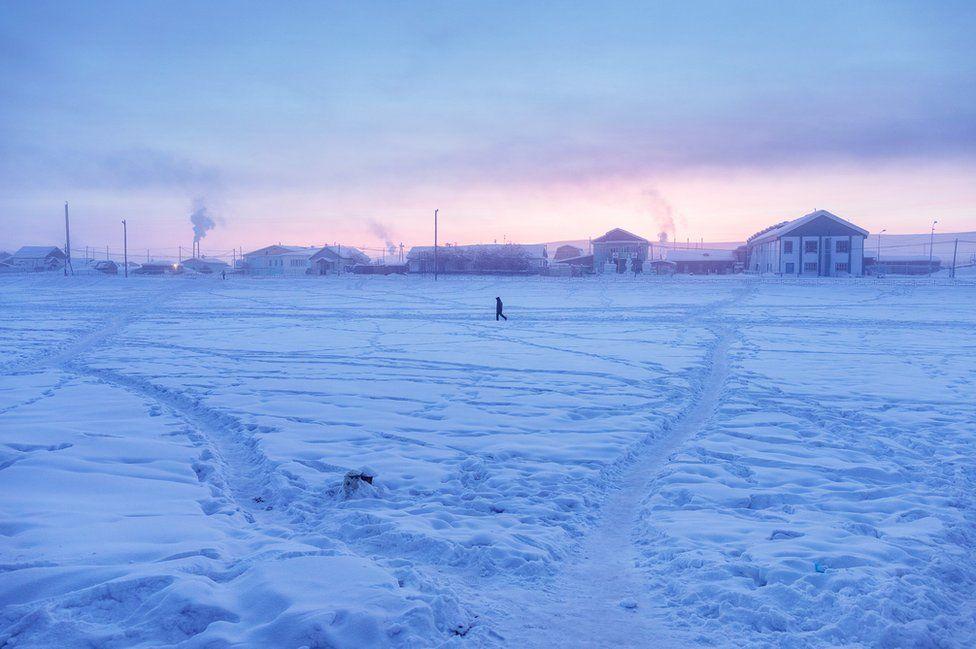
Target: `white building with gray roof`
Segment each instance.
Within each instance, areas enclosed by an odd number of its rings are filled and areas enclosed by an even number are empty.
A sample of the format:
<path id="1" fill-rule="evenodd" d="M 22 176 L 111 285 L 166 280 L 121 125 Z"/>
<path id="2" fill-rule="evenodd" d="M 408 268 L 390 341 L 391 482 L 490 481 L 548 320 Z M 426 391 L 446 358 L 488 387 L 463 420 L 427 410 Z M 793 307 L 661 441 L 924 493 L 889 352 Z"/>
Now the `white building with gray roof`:
<path id="1" fill-rule="evenodd" d="M 822 277 L 827 276 L 862 276 L 864 271 L 864 245 L 868 231 L 825 210 L 818 210 L 794 220 L 780 223 L 755 234 L 747 240 L 747 258 L 746 271 L 778 274 L 788 276 Z"/>

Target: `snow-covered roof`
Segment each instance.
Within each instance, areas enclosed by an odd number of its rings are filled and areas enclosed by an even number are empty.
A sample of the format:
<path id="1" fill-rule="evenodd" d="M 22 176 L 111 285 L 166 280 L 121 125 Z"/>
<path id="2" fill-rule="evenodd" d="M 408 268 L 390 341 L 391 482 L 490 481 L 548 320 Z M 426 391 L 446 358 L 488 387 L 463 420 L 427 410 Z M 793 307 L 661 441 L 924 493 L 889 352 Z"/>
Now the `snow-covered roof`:
<path id="1" fill-rule="evenodd" d="M 614 228 L 603 235 L 592 240 L 593 243 L 626 242 L 650 243 L 648 240 L 627 231 L 621 228 Z"/>
<path id="2" fill-rule="evenodd" d="M 574 258 L 582 255 L 583 251 L 583 248 L 568 244 L 564 244 L 556 248 L 554 257 L 556 260 Z"/>
<path id="3" fill-rule="evenodd" d="M 263 255 L 267 256 L 296 253 L 304 253 L 306 252 L 310 255 L 321 249 L 315 246 L 303 246 L 281 245 L 276 244 L 252 251 L 244 254 L 245 257 L 257 255 Z"/>
<path id="4" fill-rule="evenodd" d="M 857 231 L 864 236 L 868 236 L 868 231 L 826 210 L 817 210 L 792 221 L 785 221 L 770 227 L 755 234 L 750 237 L 746 242 L 751 244 L 770 240 L 774 240 L 786 235 L 793 230 L 815 219 L 822 217 L 828 218 Z"/>
<path id="5" fill-rule="evenodd" d="M 735 262 L 735 255 L 733 250 L 697 249 L 669 249 L 667 252 L 667 260 L 673 262 L 706 261 L 724 261 Z"/>
<path id="6" fill-rule="evenodd" d="M 42 259 L 52 255 L 60 257 L 64 256 L 60 248 L 53 246 L 23 246 L 12 255 L 12 259 Z"/>
<path id="7" fill-rule="evenodd" d="M 321 257 L 326 256 L 325 253 L 331 253 L 331 256 L 335 256 L 344 259 L 362 259 L 369 260 L 368 256 L 358 248 L 350 246 L 339 245 L 327 246 L 317 249 L 311 260 L 315 260 Z"/>
<path id="8" fill-rule="evenodd" d="M 588 255 L 583 255 L 571 257 L 565 257 L 555 260 L 555 263 L 574 265 L 583 265 L 592 264 L 593 262 L 594 255 L 590 254 Z"/>
<path id="9" fill-rule="evenodd" d="M 216 258 L 208 257 L 203 257 L 199 258 L 193 258 L 187 259 L 182 262 L 182 265 L 187 266 L 191 268 L 195 266 L 222 267 L 230 268 L 230 265 L 224 261 Z"/>

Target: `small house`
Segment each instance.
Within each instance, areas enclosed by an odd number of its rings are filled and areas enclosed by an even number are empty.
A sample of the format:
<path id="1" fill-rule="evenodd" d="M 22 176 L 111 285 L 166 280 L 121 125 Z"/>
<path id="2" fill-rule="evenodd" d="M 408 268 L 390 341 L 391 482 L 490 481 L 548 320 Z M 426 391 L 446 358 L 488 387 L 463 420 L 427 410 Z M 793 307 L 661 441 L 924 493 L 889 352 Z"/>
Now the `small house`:
<path id="1" fill-rule="evenodd" d="M 554 260 L 553 268 L 565 267 L 570 269 L 569 274 L 573 276 L 579 276 L 593 273 L 593 262 L 594 258 L 592 254 L 586 255 L 580 255 L 572 257 L 566 257 Z"/>
<path id="2" fill-rule="evenodd" d="M 735 268 L 736 258 L 734 250 L 701 249 L 690 248 L 692 249 L 670 249 L 667 253 L 667 260 L 673 264 L 673 272 L 680 274 L 706 275 L 711 274 L 731 274 Z"/>
<path id="3" fill-rule="evenodd" d="M 181 266 L 186 269 L 205 274 L 217 274 L 231 270 L 231 266 L 222 260 L 212 257 L 195 257 L 182 261 Z"/>
<path id="4" fill-rule="evenodd" d="M 311 257 L 321 249 L 317 247 L 287 246 L 278 244 L 259 249 L 244 254 L 244 268 L 247 273 L 256 276 L 296 276 L 308 274 L 311 270 Z"/>
<path id="5" fill-rule="evenodd" d="M 825 210 L 817 210 L 797 219 L 777 224 L 755 234 L 747 240 L 747 270 L 753 272 L 800 276 L 859 276 L 863 274 L 864 243 L 867 236 L 867 231 Z"/>
<path id="6" fill-rule="evenodd" d="M 6 260 L 12 268 L 22 271 L 34 272 L 59 270 L 65 266 L 66 257 L 60 248 L 53 246 L 23 246 Z"/>
<path id="7" fill-rule="evenodd" d="M 333 246 L 324 246 L 311 256 L 310 261 L 311 273 L 317 275 L 325 275 L 332 274 L 338 271 L 349 272 L 356 266 L 365 266 L 370 264 L 370 258 L 359 249 L 349 246 L 337 245 Z"/>
<path id="8" fill-rule="evenodd" d="M 561 245 L 557 247 L 553 256 L 553 261 L 558 262 L 567 259 L 583 257 L 584 249 L 571 245 L 567 244 L 565 245 Z"/>
<path id="9" fill-rule="evenodd" d="M 167 260 L 158 260 L 154 259 L 142 264 L 137 268 L 131 271 L 134 275 L 171 275 L 181 272 L 179 264 L 173 261 Z"/>

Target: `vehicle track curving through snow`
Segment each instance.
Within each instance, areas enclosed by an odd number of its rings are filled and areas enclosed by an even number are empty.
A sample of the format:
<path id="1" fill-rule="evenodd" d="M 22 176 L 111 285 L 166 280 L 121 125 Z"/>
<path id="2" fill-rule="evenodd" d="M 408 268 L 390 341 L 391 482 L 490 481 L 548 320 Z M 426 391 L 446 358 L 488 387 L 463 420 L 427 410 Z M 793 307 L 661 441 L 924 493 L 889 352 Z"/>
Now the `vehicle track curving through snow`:
<path id="1" fill-rule="evenodd" d="M 717 410 L 728 371 L 728 351 L 733 335 L 732 329 L 714 327 L 716 338 L 704 363 L 704 372 L 695 389 L 695 395 L 672 426 L 657 437 L 647 440 L 631 462 L 624 467 L 616 490 L 610 493 L 600 510 L 600 518 L 585 536 L 575 557 L 553 580 L 535 591 L 519 591 L 510 599 L 496 599 L 493 629 L 502 644 L 516 644 L 522 648 L 563 646 L 582 647 L 653 647 L 684 646 L 684 640 L 671 636 L 648 593 L 646 577 L 638 567 L 639 552 L 634 539 L 635 524 L 641 504 L 652 489 L 657 471 L 680 444 L 701 430 Z"/>

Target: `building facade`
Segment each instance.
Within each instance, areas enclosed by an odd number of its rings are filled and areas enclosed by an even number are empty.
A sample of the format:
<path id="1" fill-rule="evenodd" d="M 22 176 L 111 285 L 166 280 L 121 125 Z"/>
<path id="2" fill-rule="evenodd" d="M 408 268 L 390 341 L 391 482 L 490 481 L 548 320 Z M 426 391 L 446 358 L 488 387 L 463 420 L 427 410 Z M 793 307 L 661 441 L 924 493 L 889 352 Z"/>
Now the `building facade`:
<path id="1" fill-rule="evenodd" d="M 778 224 L 753 235 L 747 242 L 747 257 L 746 270 L 759 273 L 770 273 L 788 276 L 820 277 L 827 276 L 861 276 L 864 272 L 864 247 L 867 231 L 825 210 L 817 210 L 798 219 Z"/>
<path id="2" fill-rule="evenodd" d="M 31 272 L 59 270 L 64 267 L 67 258 L 60 248 L 53 246 L 24 246 L 18 250 L 5 261 L 15 270 Z"/>
<path id="3" fill-rule="evenodd" d="M 273 245 L 244 254 L 244 268 L 248 274 L 258 276 L 294 276 L 310 274 L 311 269 L 311 258 L 320 248 L 314 247 Z"/>
<path id="4" fill-rule="evenodd" d="M 437 272 L 447 274 L 541 274 L 549 267 L 549 259 L 545 244 L 510 244 L 447 245 L 438 247 L 436 257 Z M 407 257 L 408 270 L 412 273 L 434 273 L 435 254 L 433 246 L 416 246 L 409 251 Z"/>
<path id="5" fill-rule="evenodd" d="M 318 275 L 327 275 L 339 272 L 350 272 L 358 265 L 366 265 L 370 264 L 370 258 L 357 248 L 346 246 L 337 245 L 335 246 L 326 246 L 318 250 L 310 259 L 311 273 Z"/>
<path id="6" fill-rule="evenodd" d="M 642 264 L 647 260 L 650 242 L 643 238 L 620 228 L 616 228 L 599 237 L 592 240 L 593 266 L 596 273 L 604 272 L 608 267 L 619 272 L 626 272 L 630 270 L 632 261 L 636 259 Z"/>
<path id="7" fill-rule="evenodd" d="M 693 274 L 697 275 L 716 274 L 732 274 L 736 266 L 735 250 L 701 249 L 690 248 L 692 249 L 670 249 L 667 253 L 667 261 L 674 263 L 673 272 L 680 274 Z"/>

